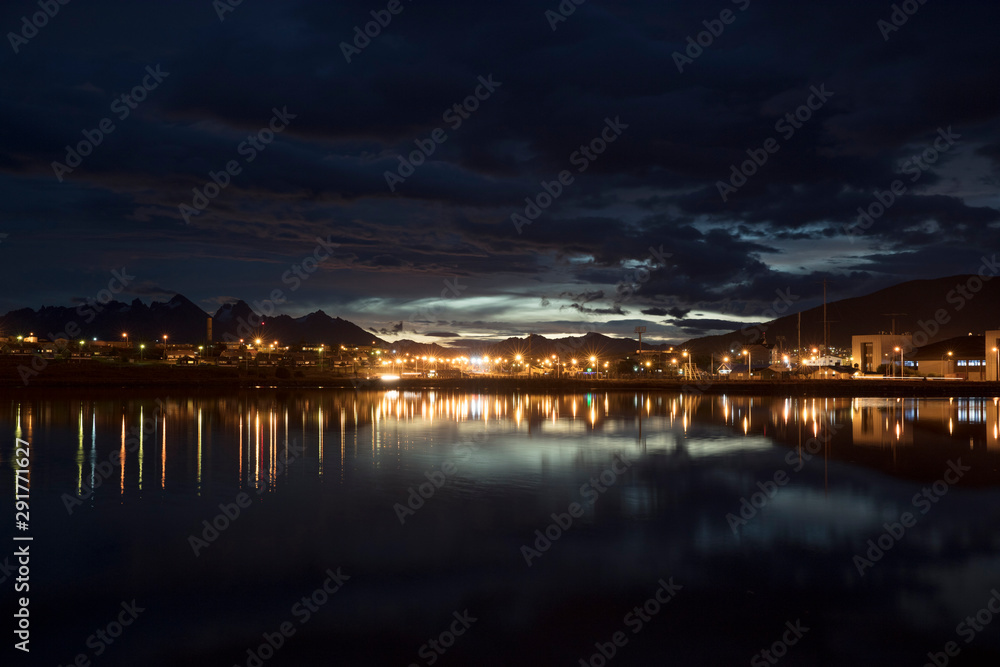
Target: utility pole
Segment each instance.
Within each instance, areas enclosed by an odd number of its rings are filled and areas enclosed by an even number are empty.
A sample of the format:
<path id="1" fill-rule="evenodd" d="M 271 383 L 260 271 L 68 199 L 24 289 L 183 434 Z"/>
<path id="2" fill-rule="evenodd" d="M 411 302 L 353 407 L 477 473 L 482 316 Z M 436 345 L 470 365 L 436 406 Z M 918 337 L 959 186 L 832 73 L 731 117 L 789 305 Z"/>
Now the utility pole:
<path id="1" fill-rule="evenodd" d="M 895 335 L 895 325 L 897 316 L 904 316 L 908 313 L 884 313 L 883 316 L 891 317 L 891 335 Z"/>
<path id="2" fill-rule="evenodd" d="M 823 284 L 823 330 L 824 338 L 823 347 L 824 357 L 828 352 L 828 335 L 827 312 L 827 281 L 824 277 Z"/>
<path id="3" fill-rule="evenodd" d="M 638 334 L 639 342 L 639 346 L 638 353 L 641 361 L 641 339 L 642 333 L 646 332 L 647 328 L 644 326 L 635 326 L 634 332 Z"/>

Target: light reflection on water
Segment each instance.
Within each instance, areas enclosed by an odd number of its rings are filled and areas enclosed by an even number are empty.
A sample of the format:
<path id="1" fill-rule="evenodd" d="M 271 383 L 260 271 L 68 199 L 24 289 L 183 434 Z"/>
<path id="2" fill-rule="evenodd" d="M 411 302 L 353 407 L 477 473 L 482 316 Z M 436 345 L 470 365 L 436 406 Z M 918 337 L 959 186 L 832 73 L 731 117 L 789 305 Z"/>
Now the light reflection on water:
<path id="1" fill-rule="evenodd" d="M 207 588 L 220 595 L 233 586 L 286 585 L 282 573 L 336 560 L 377 582 L 387 577 L 398 583 L 392 591 L 357 586 L 378 603 L 330 613 L 324 633 L 365 618 L 371 633 L 426 633 L 422 622 L 468 599 L 500 608 L 504 633 L 537 624 L 578 598 L 618 609 L 662 575 L 690 581 L 688 614 L 716 614 L 727 623 L 743 622 L 765 595 L 778 626 L 807 607 L 832 642 L 853 642 L 854 621 L 893 618 L 893 632 L 913 642 L 908 660 L 925 655 L 920 638 L 947 639 L 955 623 L 1000 579 L 1000 539 L 994 531 L 1000 499 L 1000 449 L 997 399 L 938 399 L 700 396 L 637 392 L 505 395 L 432 391 L 355 392 L 318 390 L 201 395 L 20 398 L 7 401 L 0 414 L 0 431 L 32 442 L 32 488 L 52 552 L 74 551 L 96 534 L 113 533 L 121 543 L 112 566 L 98 548 L 51 584 L 63 596 L 67 585 L 99 590 L 115 572 L 117 595 L 165 596 L 161 578 L 175 571 L 176 596 Z M 871 573 L 859 577 L 851 559 L 912 505 L 913 494 L 941 477 L 950 460 L 960 459 L 974 468 Z M 529 571 L 517 549 L 580 496 L 580 487 L 618 457 L 634 464 Z M 241 490 L 259 493 L 245 520 L 196 562 L 187 548 L 186 535 Z M 219 654 L 222 665 L 238 660 L 240 644 L 270 629 L 267 602 L 245 600 L 217 613 L 201 609 L 190 622 L 212 625 L 228 613 L 250 628 Z M 594 622 L 553 631 L 556 659 L 572 662 L 614 625 L 593 611 Z M 447 461 L 459 469 L 407 525 L 401 526 L 391 508 Z M 746 628 L 720 644 L 705 637 L 685 654 L 730 663 L 764 640 Z M 780 470 L 791 479 L 745 526 L 733 531 L 725 518 Z M 385 622 L 384 605 L 404 605 L 396 597 L 434 581 L 435 590 L 412 615 L 413 631 Z M 647 659 L 669 655 L 670 633 L 659 643 L 618 657 L 615 664 L 649 664 Z M 892 664 L 898 648 L 888 636 L 858 644 L 881 664 Z M 15 466 L 11 437 L 0 448 L 0 465 Z M 64 510 L 66 493 L 84 498 L 70 517 Z M 1000 641 L 983 635 L 976 646 L 993 651 Z M 161 637 L 149 644 L 170 655 Z M 41 585 L 40 598 L 58 593 Z M 371 658 L 359 644 L 355 658 Z M 2 474 L 3 492 L 14 475 Z M 230 566 L 245 559 L 247 572 Z"/>
<path id="2" fill-rule="evenodd" d="M 392 391 L 382 393 L 330 392 L 301 393 L 285 398 L 254 396 L 167 400 L 162 408 L 151 400 L 37 402 L 13 401 L 8 410 L 16 436 L 34 440 L 37 421 L 43 423 L 46 433 L 65 431 L 73 419 L 77 492 L 95 484 L 98 461 L 109 460 L 107 447 L 117 447 L 118 494 L 164 490 L 174 481 L 199 492 L 208 481 L 275 488 L 282 482 L 275 471 L 290 442 L 303 443 L 319 477 L 344 481 L 347 468 L 364 460 L 376 470 L 403 465 L 405 455 L 425 456 L 481 432 L 508 445 L 496 453 L 500 463 L 525 473 L 544 454 L 552 456 L 569 442 L 587 455 L 606 449 L 670 453 L 682 448 L 687 455 L 701 457 L 769 447 L 775 442 L 799 446 L 833 424 L 850 425 L 831 442 L 832 448 L 869 447 L 893 451 L 918 445 L 966 443 L 969 449 L 1000 451 L 997 399 L 802 398 L 712 397 L 634 393 L 592 393 L 576 395 L 501 395 Z M 50 446 L 61 449 L 58 437 Z M 214 461 L 206 470 L 206 456 Z"/>

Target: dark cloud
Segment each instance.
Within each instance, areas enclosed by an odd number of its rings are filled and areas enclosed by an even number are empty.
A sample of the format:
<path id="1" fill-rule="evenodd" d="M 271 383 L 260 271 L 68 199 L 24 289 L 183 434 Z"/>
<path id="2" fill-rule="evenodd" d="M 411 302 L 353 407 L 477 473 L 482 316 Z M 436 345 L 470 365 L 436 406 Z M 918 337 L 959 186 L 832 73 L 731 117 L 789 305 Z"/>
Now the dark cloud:
<path id="1" fill-rule="evenodd" d="M 671 56 L 718 11 L 697 3 L 588 1 L 553 32 L 543 14 L 554 3 L 534 0 L 456 5 L 439 0 L 411 4 L 349 64 L 337 45 L 370 17 L 371 3 L 241 3 L 220 23 L 211 3 L 197 0 L 142 6 L 96 0 L 67 6 L 18 52 L 0 55 L 0 218 L 3 222 L 0 310 L 97 294 L 121 265 L 138 276 L 130 294 L 151 300 L 179 292 L 202 304 L 264 299 L 280 289 L 284 309 L 297 316 L 320 307 L 386 336 L 403 333 L 388 321 L 417 321 L 463 333 L 493 322 L 498 335 L 581 325 L 561 320 L 563 311 L 616 331 L 629 311 L 679 320 L 663 336 L 683 336 L 677 325 L 764 313 L 778 290 L 792 290 L 804 305 L 814 305 L 825 277 L 832 297 L 854 296 L 909 279 L 976 270 L 980 255 L 1000 242 L 998 201 L 1000 45 L 990 32 L 1000 19 L 1000 5 L 981 2 L 928 3 L 887 41 L 875 25 L 892 8 L 859 0 L 807 7 L 788 0 L 753 4 L 699 57 L 679 73 Z M 116 127 L 59 181 L 52 169 L 107 117 Z M 393 192 L 385 179 L 439 128 L 448 136 Z M 158 66 L 167 74 L 124 118 L 112 104 Z M 288 109 L 289 124 L 249 160 L 244 141 L 267 125 L 276 110 Z M 718 189 L 771 139 L 779 146 L 724 200 Z M 906 187 L 860 235 L 845 233 L 898 179 Z M 475 94 L 481 76 L 499 83 L 457 126 L 447 111 Z M 186 225 L 179 209 L 213 181 L 224 185 Z M 581 163 L 581 151 L 607 128 L 609 118 L 621 134 Z M 830 94 L 796 127 L 787 124 L 818 87 Z M 25 6 L 12 2 L 0 9 L 0 26 L 18 27 Z M 510 216 L 528 211 L 539 205 L 531 223 L 516 229 Z M 232 160 L 239 174 L 219 176 Z M 943 148 L 941 130 L 956 140 Z M 573 182 L 557 183 L 564 169 Z"/>
<path id="2" fill-rule="evenodd" d="M 607 315 L 627 315 L 628 311 L 623 310 L 620 305 L 615 304 L 615 305 L 605 308 L 591 308 L 577 303 L 573 303 L 561 308 L 569 308 L 577 310 L 578 312 L 585 313 Z"/>

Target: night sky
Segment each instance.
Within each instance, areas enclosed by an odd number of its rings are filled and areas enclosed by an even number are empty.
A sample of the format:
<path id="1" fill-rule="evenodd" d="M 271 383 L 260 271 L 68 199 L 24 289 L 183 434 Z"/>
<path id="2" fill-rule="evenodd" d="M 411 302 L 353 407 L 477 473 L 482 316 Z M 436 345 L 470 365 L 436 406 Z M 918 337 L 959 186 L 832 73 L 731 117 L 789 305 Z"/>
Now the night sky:
<path id="1" fill-rule="evenodd" d="M 260 302 L 280 289 L 279 311 L 298 316 L 319 309 L 399 339 L 447 342 L 456 335 L 489 338 L 525 335 L 631 334 L 636 325 L 647 325 L 647 338 L 678 341 L 755 322 L 781 293 L 815 306 L 827 277 L 831 298 L 858 296 L 905 280 L 976 272 L 984 254 L 999 248 L 1000 8 L 995 2 L 906 1 L 896 13 L 888 1 L 796 2 L 511 1 L 480 3 L 417 1 L 270 2 L 245 0 L 235 7 L 208 0 L 137 3 L 71 0 L 35 29 L 21 21 L 41 11 L 35 1 L 9 0 L 0 12 L 0 248 L 1 312 L 25 306 L 70 305 L 98 294 L 123 266 L 130 277 L 117 299 L 164 300 L 180 292 L 210 312 L 235 299 Z M 859 223 L 858 207 L 884 213 Z"/>

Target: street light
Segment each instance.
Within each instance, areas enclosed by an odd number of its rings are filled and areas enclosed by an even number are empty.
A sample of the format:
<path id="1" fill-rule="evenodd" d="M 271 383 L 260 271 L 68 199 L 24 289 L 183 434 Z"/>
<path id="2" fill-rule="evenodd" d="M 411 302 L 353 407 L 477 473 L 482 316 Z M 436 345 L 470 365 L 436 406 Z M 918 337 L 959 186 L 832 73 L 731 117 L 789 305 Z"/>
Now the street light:
<path id="1" fill-rule="evenodd" d="M 128 336 L 127 332 L 123 332 L 122 335 L 123 339 L 124 337 L 126 348 L 128 345 Z"/>
<path id="2" fill-rule="evenodd" d="M 143 353 L 145 345 L 144 344 L 140 344 L 140 361 L 142 361 L 143 357 Z"/>
<path id="3" fill-rule="evenodd" d="M 900 377 L 904 376 L 903 375 L 902 353 L 901 348 L 897 346 L 898 347 L 894 347 L 894 351 L 900 353 L 901 366 L 900 367 Z M 893 359 L 893 363 L 892 364 L 894 370 L 895 361 L 894 357 Z"/>
<path id="4" fill-rule="evenodd" d="M 952 357 L 953 353 L 952 351 L 948 351 L 947 353 L 942 355 L 942 362 L 944 365 L 945 356 L 949 357 L 949 362 L 951 361 L 950 357 Z M 950 367 L 950 363 L 944 367 L 944 371 L 941 376 L 945 376 L 948 375 L 948 370 Z"/>
<path id="5" fill-rule="evenodd" d="M 748 380 L 752 378 L 752 363 L 751 358 L 750 351 L 745 349 L 741 354 L 746 355 L 747 359 L 748 371 Z"/>

